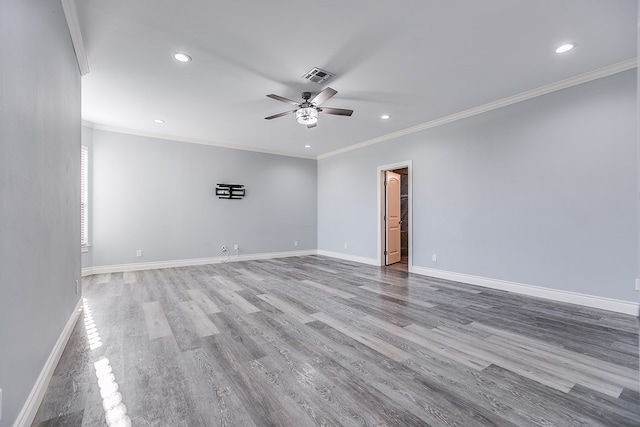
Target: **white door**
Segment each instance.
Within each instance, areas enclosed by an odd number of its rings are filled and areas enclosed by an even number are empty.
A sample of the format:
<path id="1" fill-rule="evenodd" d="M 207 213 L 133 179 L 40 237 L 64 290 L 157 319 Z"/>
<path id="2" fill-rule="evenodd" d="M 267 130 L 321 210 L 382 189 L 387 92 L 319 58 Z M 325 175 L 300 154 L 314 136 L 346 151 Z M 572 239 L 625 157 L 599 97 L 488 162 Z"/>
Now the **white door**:
<path id="1" fill-rule="evenodd" d="M 385 205 L 386 237 L 385 260 L 387 266 L 401 261 L 401 189 L 400 174 L 389 171 L 385 171 L 385 196 L 386 201 Z"/>

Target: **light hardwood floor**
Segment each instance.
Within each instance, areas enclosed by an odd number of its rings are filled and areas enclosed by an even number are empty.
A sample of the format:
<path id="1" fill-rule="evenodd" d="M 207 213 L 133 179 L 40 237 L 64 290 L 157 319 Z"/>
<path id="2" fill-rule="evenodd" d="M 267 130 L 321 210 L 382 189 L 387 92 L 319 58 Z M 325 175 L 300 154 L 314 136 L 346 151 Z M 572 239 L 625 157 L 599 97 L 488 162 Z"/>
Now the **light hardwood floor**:
<path id="1" fill-rule="evenodd" d="M 550 301 L 317 256 L 302 257 L 90 276 L 83 280 L 85 308 L 62 357 L 34 422 L 34 426 L 101 426 L 105 425 L 166 426 L 357 426 L 450 426 L 498 426 L 640 425 L 640 400 L 638 390 L 638 323 L 635 317 Z"/>

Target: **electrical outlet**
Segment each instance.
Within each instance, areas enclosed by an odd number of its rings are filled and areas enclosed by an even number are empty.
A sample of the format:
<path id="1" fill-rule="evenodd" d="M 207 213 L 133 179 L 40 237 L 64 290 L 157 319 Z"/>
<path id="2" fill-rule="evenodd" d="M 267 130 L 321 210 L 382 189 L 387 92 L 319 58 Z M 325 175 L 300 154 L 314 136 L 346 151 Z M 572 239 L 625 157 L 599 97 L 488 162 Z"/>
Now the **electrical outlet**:
<path id="1" fill-rule="evenodd" d="M 437 262 L 437 254 L 432 254 L 432 262 Z"/>
<path id="2" fill-rule="evenodd" d="M 142 250 L 138 249 L 136 252 L 136 256 L 138 257 L 142 257 Z"/>
<path id="3" fill-rule="evenodd" d="M 344 243 L 344 249 L 347 249 L 348 248 L 348 244 L 346 243 Z"/>
<path id="4" fill-rule="evenodd" d="M 79 280 L 77 280 L 75 281 L 76 285 L 76 294 L 80 293 L 79 292 Z"/>
<path id="5" fill-rule="evenodd" d="M 640 279 L 636 278 L 638 279 L 635 279 L 635 289 L 638 291 L 640 291 Z"/>
<path id="6" fill-rule="evenodd" d="M 298 241 L 294 241 L 294 247 L 297 247 L 298 245 Z"/>
<path id="7" fill-rule="evenodd" d="M 239 250 L 239 244 L 235 243 L 237 244 L 234 244 L 234 250 L 237 251 Z"/>
<path id="8" fill-rule="evenodd" d="M 221 251 L 223 252 L 227 252 L 227 248 L 226 245 L 222 245 L 221 247 Z"/>

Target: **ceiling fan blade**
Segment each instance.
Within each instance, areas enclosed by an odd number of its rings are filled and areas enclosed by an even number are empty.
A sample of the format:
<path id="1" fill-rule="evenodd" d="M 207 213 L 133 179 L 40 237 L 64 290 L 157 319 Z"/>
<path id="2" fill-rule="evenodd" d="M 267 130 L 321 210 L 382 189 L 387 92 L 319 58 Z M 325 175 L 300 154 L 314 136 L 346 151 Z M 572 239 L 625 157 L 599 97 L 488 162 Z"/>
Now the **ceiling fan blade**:
<path id="1" fill-rule="evenodd" d="M 323 103 L 332 97 L 337 93 L 337 91 L 329 87 L 328 87 L 319 93 L 312 99 L 310 101 L 312 104 L 319 105 Z"/>
<path id="2" fill-rule="evenodd" d="M 273 94 L 268 94 L 267 97 L 283 102 L 297 106 L 299 106 L 299 103 L 297 102 L 281 96 Z"/>
<path id="3" fill-rule="evenodd" d="M 290 114 L 294 113 L 298 110 L 293 110 L 289 111 L 266 117 L 264 118 L 267 120 L 269 120 L 284 116 Z"/>
<path id="4" fill-rule="evenodd" d="M 312 128 L 317 126 L 317 123 L 312 123 L 314 124 L 309 124 L 308 123 L 307 128 Z"/>
<path id="5" fill-rule="evenodd" d="M 353 110 L 337 108 L 325 107 L 317 110 L 322 113 L 337 115 L 350 116 L 351 116 L 353 112 Z"/>

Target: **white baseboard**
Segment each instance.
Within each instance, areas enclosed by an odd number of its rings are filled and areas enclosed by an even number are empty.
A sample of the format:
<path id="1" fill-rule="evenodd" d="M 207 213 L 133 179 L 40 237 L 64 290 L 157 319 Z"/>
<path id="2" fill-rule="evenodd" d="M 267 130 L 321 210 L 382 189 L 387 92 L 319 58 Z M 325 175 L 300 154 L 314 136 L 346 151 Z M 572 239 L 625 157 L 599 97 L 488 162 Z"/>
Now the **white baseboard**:
<path id="1" fill-rule="evenodd" d="M 80 298 L 77 304 L 60 335 L 42 370 L 39 375 L 33 388 L 15 421 L 12 427 L 26 427 L 31 426 L 44 397 L 50 381 L 74 328 L 82 308 L 82 298 Z"/>
<path id="2" fill-rule="evenodd" d="M 264 259 L 270 259 L 300 256 L 314 255 L 318 252 L 315 250 L 304 250 L 298 251 L 277 252 L 235 255 L 216 257 L 175 260 L 150 262 L 88 267 L 82 269 L 82 277 L 94 274 L 99 274 L 114 273 L 146 270 L 201 265 Z"/>
<path id="3" fill-rule="evenodd" d="M 317 250 L 317 254 L 334 258 L 366 264 L 376 266 L 380 266 L 379 262 L 375 258 L 371 258 L 351 255 L 343 253 L 329 251 L 323 250 Z"/>
<path id="4" fill-rule="evenodd" d="M 638 315 L 640 308 L 639 303 L 541 287 L 495 279 L 482 277 L 417 266 L 411 266 L 412 273 L 490 288 L 502 290 L 537 297 L 632 315 Z M 313 255 L 320 255 L 375 266 L 380 266 L 377 259 L 324 250 L 305 250 L 303 251 L 294 251 L 250 254 L 226 257 L 217 257 L 138 263 L 90 267 L 82 269 L 82 276 L 97 274 L 113 273 L 179 267 L 242 261 Z"/>
<path id="5" fill-rule="evenodd" d="M 414 266 L 412 272 L 417 274 L 495 289 L 507 291 L 562 302 L 574 304 L 632 315 L 638 315 L 640 304 L 636 302 L 631 302 L 584 294 L 529 285 L 501 280 L 482 277 L 422 267 Z"/>

